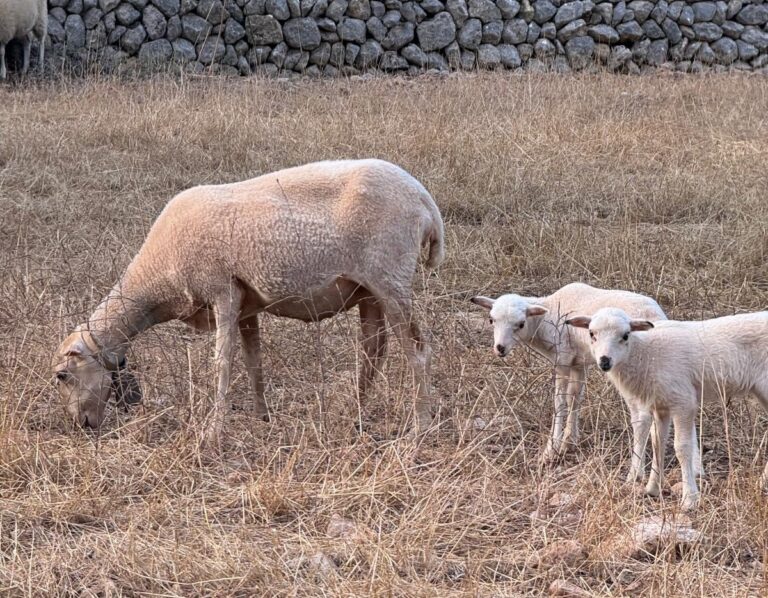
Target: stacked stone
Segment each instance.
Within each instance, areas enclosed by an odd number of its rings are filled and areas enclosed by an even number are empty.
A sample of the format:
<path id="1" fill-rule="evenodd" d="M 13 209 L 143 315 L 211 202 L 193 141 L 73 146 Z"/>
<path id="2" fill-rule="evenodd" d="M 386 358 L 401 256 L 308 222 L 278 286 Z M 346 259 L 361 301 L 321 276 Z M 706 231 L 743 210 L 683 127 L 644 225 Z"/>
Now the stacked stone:
<path id="1" fill-rule="evenodd" d="M 55 51 L 75 54 L 83 52 L 155 63 L 174 61 L 190 62 L 201 68 L 212 65 L 238 73 L 295 71 L 312 75 L 355 73 L 375 68 L 385 71 L 410 71 L 486 68 L 576 71 L 597 64 L 625 72 L 638 72 L 644 65 L 697 71 L 714 64 L 748 71 L 768 68 L 768 5 L 761 0 L 702 1 L 698 2 L 633 0 L 594 2 L 590 0 L 320 0 L 50 0 L 49 33 Z"/>

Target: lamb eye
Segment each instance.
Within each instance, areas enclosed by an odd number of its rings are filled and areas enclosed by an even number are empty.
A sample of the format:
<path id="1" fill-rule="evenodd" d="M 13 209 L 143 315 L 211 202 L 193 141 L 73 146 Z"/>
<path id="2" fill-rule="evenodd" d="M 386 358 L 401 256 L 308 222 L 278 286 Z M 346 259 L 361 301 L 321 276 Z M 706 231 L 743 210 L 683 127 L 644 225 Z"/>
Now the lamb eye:
<path id="1" fill-rule="evenodd" d="M 65 371 L 60 371 L 56 373 L 56 380 L 62 382 L 67 380 L 70 376 L 69 372 Z"/>
<path id="2" fill-rule="evenodd" d="M 525 324 L 525 322 L 523 322 L 519 324 L 517 328 L 520 329 L 524 328 Z"/>
<path id="3" fill-rule="evenodd" d="M 629 337 L 629 333 L 628 332 L 623 335 L 622 340 L 626 342 L 627 341 Z"/>
<path id="4" fill-rule="evenodd" d="M 489 321 L 490 324 L 493 324 L 494 322 L 493 318 L 491 316 L 488 321 Z"/>
<path id="5" fill-rule="evenodd" d="M 595 337 L 594 333 L 590 331 L 589 334 L 590 337 L 593 341 L 595 338 Z"/>

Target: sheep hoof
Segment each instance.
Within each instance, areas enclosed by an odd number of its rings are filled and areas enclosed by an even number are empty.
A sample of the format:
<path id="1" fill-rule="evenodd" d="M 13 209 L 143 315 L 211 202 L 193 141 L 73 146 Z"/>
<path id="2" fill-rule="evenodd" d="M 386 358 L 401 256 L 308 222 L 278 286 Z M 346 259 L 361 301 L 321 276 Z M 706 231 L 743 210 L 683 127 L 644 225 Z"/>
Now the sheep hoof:
<path id="1" fill-rule="evenodd" d="M 653 482 L 649 482 L 645 488 L 645 494 L 650 497 L 657 498 L 660 496 L 661 492 L 658 483 Z"/>
<path id="2" fill-rule="evenodd" d="M 645 477 L 642 471 L 636 470 L 630 470 L 627 475 L 625 480 L 627 484 L 643 483 Z"/>
<path id="3" fill-rule="evenodd" d="M 690 494 L 684 495 L 681 501 L 681 510 L 684 512 L 689 512 L 694 511 L 698 508 L 700 499 L 700 493 L 688 493 Z"/>

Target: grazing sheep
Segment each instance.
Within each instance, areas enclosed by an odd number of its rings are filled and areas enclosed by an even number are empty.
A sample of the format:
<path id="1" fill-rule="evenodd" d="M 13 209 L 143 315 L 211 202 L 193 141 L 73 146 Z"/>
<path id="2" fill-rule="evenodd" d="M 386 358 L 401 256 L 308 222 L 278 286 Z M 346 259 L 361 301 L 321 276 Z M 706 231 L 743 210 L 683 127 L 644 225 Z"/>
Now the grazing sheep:
<path id="1" fill-rule="evenodd" d="M 472 297 L 472 302 L 488 310 L 494 330 L 494 353 L 502 358 L 520 344 L 526 345 L 549 360 L 555 367 L 555 412 L 552 433 L 542 458 L 549 461 L 579 441 L 579 408 L 583 398 L 588 365 L 593 363 L 587 333 L 571 331 L 564 326 L 564 319 L 572 313 L 593 313 L 602 307 L 619 305 L 636 316 L 653 320 L 665 320 L 666 316 L 658 304 L 651 298 L 627 291 L 599 289 L 583 283 L 571 283 L 548 296 L 539 298 L 525 297 L 514 294 L 501 295 L 497 300 L 482 296 Z M 632 459 L 627 481 L 643 480 L 645 450 L 651 417 L 647 411 L 635 410 L 633 405 L 630 410 L 634 435 Z"/>
<path id="2" fill-rule="evenodd" d="M 675 427 L 675 451 L 682 470 L 683 490 L 680 506 L 685 510 L 696 509 L 700 497 L 696 482 L 697 446 L 695 424 L 700 402 L 706 398 L 734 394 L 754 394 L 768 411 L 768 311 L 723 317 L 702 321 L 667 321 L 652 323 L 643 319 L 634 319 L 621 309 L 610 308 L 597 311 L 591 316 L 577 316 L 567 321 L 568 325 L 589 330 L 592 355 L 628 403 L 652 411 L 656 430 L 654 436 L 654 464 L 646 490 L 648 495 L 658 496 L 661 490 L 665 447 L 671 419 Z M 768 484 L 768 464 L 762 475 L 763 486 Z"/>
<path id="3" fill-rule="evenodd" d="M 415 409 L 416 429 L 430 425 L 429 379 L 430 347 L 412 312 L 412 279 L 423 247 L 428 247 L 427 267 L 437 267 L 444 255 L 443 220 L 431 196 L 417 180 L 395 165 L 379 160 L 317 162 L 237 183 L 196 187 L 176 195 L 159 215 L 143 245 L 119 281 L 86 322 L 63 342 L 52 359 L 59 393 L 73 419 L 81 425 L 100 427 L 113 384 L 112 373 L 118 370 L 131 338 L 155 324 L 176 319 L 202 330 L 216 330 L 216 367 L 218 383 L 215 403 L 205 440 L 219 442 L 225 415 L 233 349 L 237 330 L 242 338 L 244 358 L 258 413 L 268 420 L 262 377 L 258 319 L 260 311 L 305 321 L 318 321 L 359 305 L 363 350 L 358 383 L 359 396 L 364 399 L 386 349 L 385 318 L 393 326 L 413 371 L 416 390 Z"/>
<path id="4" fill-rule="evenodd" d="M 29 67 L 31 40 L 32 32 L 36 36 L 40 44 L 39 49 L 38 62 L 41 70 L 44 62 L 44 48 L 47 31 L 47 0 L 0 0 L 0 80 L 6 78 L 5 47 L 11 40 L 20 40 L 23 44 L 23 62 L 22 73 L 26 73 Z"/>

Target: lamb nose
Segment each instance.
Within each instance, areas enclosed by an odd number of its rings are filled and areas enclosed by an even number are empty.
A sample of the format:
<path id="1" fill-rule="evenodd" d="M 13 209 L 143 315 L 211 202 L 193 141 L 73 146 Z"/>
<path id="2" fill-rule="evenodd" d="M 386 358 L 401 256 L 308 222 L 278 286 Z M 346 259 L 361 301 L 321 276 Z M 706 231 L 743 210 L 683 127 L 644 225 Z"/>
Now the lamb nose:
<path id="1" fill-rule="evenodd" d="M 504 345 L 498 344 L 496 345 L 496 349 L 497 353 L 501 356 L 504 356 L 505 352 L 505 348 Z"/>
<path id="2" fill-rule="evenodd" d="M 601 356 L 599 362 L 599 367 L 604 371 L 609 371 L 611 368 L 611 361 L 609 357 L 603 356 Z"/>

